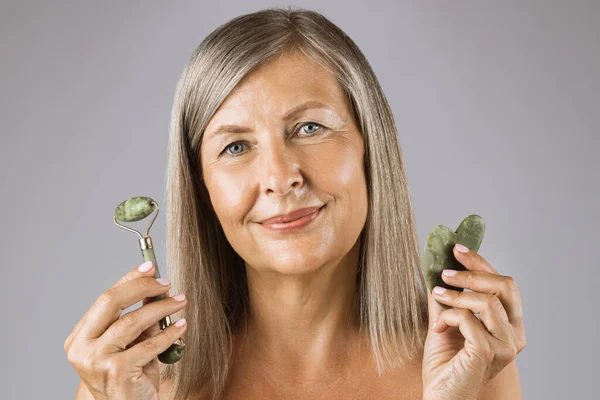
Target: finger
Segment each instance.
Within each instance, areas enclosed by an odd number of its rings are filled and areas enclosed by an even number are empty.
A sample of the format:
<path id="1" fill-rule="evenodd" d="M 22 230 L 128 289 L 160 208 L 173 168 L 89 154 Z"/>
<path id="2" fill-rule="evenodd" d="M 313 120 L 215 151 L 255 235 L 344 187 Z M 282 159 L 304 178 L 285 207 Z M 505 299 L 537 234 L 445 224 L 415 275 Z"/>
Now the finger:
<path id="1" fill-rule="evenodd" d="M 160 333 L 161 331 L 159 322 L 155 322 L 148 328 L 142 332 L 139 336 L 126 346 L 126 348 L 130 348 L 139 343 L 145 340 L 153 337 Z M 176 317 L 177 313 L 175 313 L 170 315 L 171 322 L 172 321 L 179 318 Z"/>
<path id="2" fill-rule="evenodd" d="M 181 337 L 187 328 L 184 317 L 162 331 L 154 337 L 145 340 L 126 350 L 118 355 L 125 358 L 126 365 L 131 365 L 139 367 L 143 367 L 167 349 Z M 176 326 L 180 321 L 185 324 L 182 326 Z"/>
<path id="3" fill-rule="evenodd" d="M 135 344 L 142 341 L 155 336 L 161 331 L 160 325 L 157 321 L 144 331 L 142 333 L 139 338 L 133 341 L 129 346 L 130 347 Z M 154 301 L 149 297 L 147 297 L 142 300 L 142 306 L 150 303 Z M 169 293 L 165 293 L 165 298 L 171 297 Z"/>
<path id="4" fill-rule="evenodd" d="M 427 289 L 428 311 L 428 329 L 431 329 L 435 324 L 443 311 L 451 308 L 452 307 L 441 302 L 436 301 L 435 296 Z"/>
<path id="5" fill-rule="evenodd" d="M 155 336 L 161 332 L 160 325 L 158 321 L 142 332 L 138 338 L 137 338 L 126 347 L 128 348 L 132 347 L 136 344 L 150 338 Z M 153 302 L 152 298 L 147 297 L 142 300 L 142 306 Z M 167 293 L 165 293 L 165 298 L 172 297 Z M 171 319 L 175 316 L 171 315 Z"/>
<path id="6" fill-rule="evenodd" d="M 436 287 L 432 293 L 437 300 L 456 308 L 468 310 L 479 315 L 479 319 L 487 330 L 491 334 L 503 343 L 508 345 L 512 342 L 513 328 L 510 324 L 506 312 L 499 299 L 493 295 L 475 292 L 461 292 L 454 290 Z M 437 288 L 446 290 L 442 293 L 437 293 Z"/>
<path id="7" fill-rule="evenodd" d="M 142 278 L 130 280 L 112 288 L 102 294 L 90 308 L 86 323 L 82 325 L 79 335 L 85 340 L 95 339 L 101 336 L 109 327 L 113 323 L 119 318 L 123 310 L 140 301 L 147 297 L 157 296 L 166 293 L 170 287 L 170 283 L 163 285 L 156 279 L 152 277 L 142 277 Z"/>
<path id="8" fill-rule="evenodd" d="M 158 321 L 162 318 L 172 314 L 184 308 L 187 303 L 184 295 L 164 299 L 159 301 L 152 302 L 122 316 L 115 322 L 96 340 L 96 347 L 105 353 L 111 353 L 120 352 L 126 349 L 128 345 L 142 334 L 146 330 L 155 326 L 159 331 Z"/>
<path id="9" fill-rule="evenodd" d="M 155 323 L 149 328 L 143 331 L 139 336 L 126 346 L 126 349 L 133 347 L 134 345 L 152 337 L 156 336 L 161 330 L 158 322 L 156 323 Z"/>
<path id="10" fill-rule="evenodd" d="M 453 248 L 453 253 L 456 259 L 469 270 L 476 271 L 482 271 L 491 273 L 498 274 L 498 272 L 483 257 L 476 252 L 469 249 L 459 244 L 455 244 Z M 466 250 L 465 252 L 459 251 L 460 248 Z"/>
<path id="11" fill-rule="evenodd" d="M 470 357 L 474 357 L 487 359 L 487 356 L 491 354 L 492 348 L 489 339 L 489 334 L 483 325 L 481 321 L 474 316 L 471 311 L 464 309 L 448 309 L 441 314 L 433 331 L 439 333 L 445 332 L 448 327 L 457 327 L 462 335 L 465 339 L 464 345 L 464 349 Z"/>
<path id="12" fill-rule="evenodd" d="M 514 278 L 483 271 L 456 271 L 452 277 L 443 272 L 442 277 L 443 281 L 454 287 L 465 288 L 477 292 L 495 295 L 501 302 L 511 324 L 516 327 L 520 326 L 523 317 L 521 296 L 515 282 Z"/>
<path id="13" fill-rule="evenodd" d="M 147 339 L 155 336 L 161 331 L 159 322 L 153 323 L 150 327 L 143 331 L 141 335 L 129 345 L 130 348 L 132 345 Z M 145 304 L 149 304 L 153 301 L 149 298 L 145 298 L 142 302 L 142 306 L 147 305 Z M 164 297 L 166 298 L 170 297 L 167 292 Z"/>
<path id="14" fill-rule="evenodd" d="M 152 276 L 154 273 L 154 265 L 150 262 L 146 262 L 131 270 L 117 281 L 111 288 L 111 289 L 127 281 L 141 277 L 148 276 Z M 78 322 L 73 329 L 65 341 L 64 346 L 65 350 L 69 347 L 73 339 L 79 332 L 83 324 L 86 323 L 90 310 L 88 309 L 82 318 Z M 147 269 L 148 265 L 150 265 L 150 270 Z"/>
<path id="15" fill-rule="evenodd" d="M 111 289 L 123 283 L 140 277 L 149 276 L 153 276 L 155 271 L 154 270 L 154 264 L 150 261 L 146 261 L 130 271 L 119 279 L 111 288 Z"/>

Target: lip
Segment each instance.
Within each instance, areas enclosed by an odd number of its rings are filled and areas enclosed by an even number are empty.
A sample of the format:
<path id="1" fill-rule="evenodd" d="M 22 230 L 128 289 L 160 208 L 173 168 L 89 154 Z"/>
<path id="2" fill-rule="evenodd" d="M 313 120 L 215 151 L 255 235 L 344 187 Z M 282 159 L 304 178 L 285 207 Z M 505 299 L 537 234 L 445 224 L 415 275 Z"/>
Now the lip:
<path id="1" fill-rule="evenodd" d="M 260 223 L 265 224 L 277 224 L 290 222 L 299 219 L 303 217 L 314 213 L 323 207 L 321 206 L 317 207 L 310 207 L 299 209 L 287 214 L 284 214 L 261 221 Z"/>
<path id="2" fill-rule="evenodd" d="M 280 216 L 267 220 L 260 224 L 268 230 L 279 232 L 287 232 L 305 227 L 318 217 L 325 206 L 325 205 L 318 207 L 314 207 L 302 209 L 286 215 L 284 216 Z M 277 222 L 286 218 L 289 220 L 286 222 Z M 289 218 L 295 216 L 296 218 L 290 221 Z"/>

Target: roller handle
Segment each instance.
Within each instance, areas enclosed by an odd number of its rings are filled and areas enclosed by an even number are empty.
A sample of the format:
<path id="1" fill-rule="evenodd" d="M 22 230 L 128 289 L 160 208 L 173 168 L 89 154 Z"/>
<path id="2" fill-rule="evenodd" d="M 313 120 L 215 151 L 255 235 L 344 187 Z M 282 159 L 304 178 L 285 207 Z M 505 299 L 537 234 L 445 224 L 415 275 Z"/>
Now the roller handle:
<path id="1" fill-rule="evenodd" d="M 165 364 L 171 364 L 176 362 L 183 356 L 185 344 L 183 342 L 181 338 L 175 343 L 174 343 L 166 350 L 158 356 L 159 361 Z M 144 262 L 145 261 L 150 261 L 155 265 L 154 278 L 159 278 L 161 277 L 153 248 L 141 249 Z M 165 329 L 171 324 L 171 320 L 169 316 L 165 316 L 159 322 L 159 326 L 161 330 Z M 149 298 L 150 302 L 161 300 L 165 298 L 166 294 L 161 294 Z"/>

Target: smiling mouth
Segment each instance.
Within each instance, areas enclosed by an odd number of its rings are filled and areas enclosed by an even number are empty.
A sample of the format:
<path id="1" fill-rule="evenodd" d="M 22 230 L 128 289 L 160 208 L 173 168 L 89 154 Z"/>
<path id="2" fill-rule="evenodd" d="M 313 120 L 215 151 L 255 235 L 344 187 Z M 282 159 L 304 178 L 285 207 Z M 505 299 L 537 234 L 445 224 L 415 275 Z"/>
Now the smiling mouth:
<path id="1" fill-rule="evenodd" d="M 277 223 L 265 224 L 260 225 L 271 231 L 280 232 L 287 232 L 299 229 L 304 227 L 310 224 L 314 220 L 321 215 L 326 204 L 320 208 L 316 211 L 312 213 L 291 221 Z"/>

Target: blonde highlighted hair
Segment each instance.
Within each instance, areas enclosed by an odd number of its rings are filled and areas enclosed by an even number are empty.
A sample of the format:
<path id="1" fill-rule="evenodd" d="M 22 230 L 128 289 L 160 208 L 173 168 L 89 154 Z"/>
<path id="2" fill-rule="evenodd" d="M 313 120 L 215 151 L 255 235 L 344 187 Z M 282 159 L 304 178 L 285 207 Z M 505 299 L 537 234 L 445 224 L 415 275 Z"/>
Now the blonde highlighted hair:
<path id="1" fill-rule="evenodd" d="M 397 131 L 390 108 L 376 77 L 365 57 L 352 40 L 338 27 L 319 12 L 289 6 L 266 9 L 234 18 L 211 32 L 195 50 L 187 63 L 176 88 L 171 118 L 166 195 L 167 233 L 167 265 L 173 293 L 185 292 L 189 305 L 175 316 L 188 319 L 185 356 L 175 364 L 161 366 L 161 380 L 170 382 L 177 400 L 202 392 L 214 400 L 223 395 L 231 364 L 232 334 L 245 320 L 248 307 L 248 291 L 244 263 L 228 242 L 214 212 L 203 181 L 200 158 L 200 148 L 204 131 L 209 121 L 226 97 L 247 74 L 257 67 L 289 52 L 296 52 L 330 71 L 336 78 L 349 100 L 365 145 L 364 163 L 369 203 L 367 219 L 361 235 L 359 264 L 357 268 L 357 292 L 356 311 L 362 329 L 367 332 L 379 375 L 388 367 L 397 367 L 421 354 L 426 336 L 428 316 L 427 300 L 415 224 Z"/>

